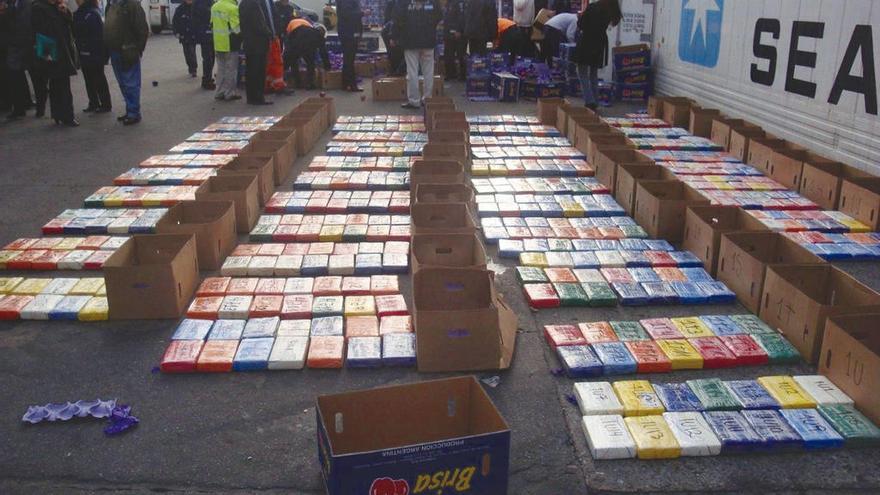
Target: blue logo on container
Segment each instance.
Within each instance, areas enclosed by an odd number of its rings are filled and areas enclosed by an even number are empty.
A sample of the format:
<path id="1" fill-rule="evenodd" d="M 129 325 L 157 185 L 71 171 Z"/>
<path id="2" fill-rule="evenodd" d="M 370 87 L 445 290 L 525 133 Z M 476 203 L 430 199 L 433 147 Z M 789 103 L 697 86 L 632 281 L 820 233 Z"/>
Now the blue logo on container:
<path id="1" fill-rule="evenodd" d="M 724 0 L 682 0 L 678 51 L 680 59 L 687 62 L 711 68 L 716 66 L 719 58 L 721 41 L 721 29 L 723 16 Z"/>

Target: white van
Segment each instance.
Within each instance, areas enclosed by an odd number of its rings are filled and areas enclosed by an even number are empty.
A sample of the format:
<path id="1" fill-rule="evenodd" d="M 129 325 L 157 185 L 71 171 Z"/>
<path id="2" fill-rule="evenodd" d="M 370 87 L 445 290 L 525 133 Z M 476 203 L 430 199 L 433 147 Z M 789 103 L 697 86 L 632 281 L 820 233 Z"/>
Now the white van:
<path id="1" fill-rule="evenodd" d="M 172 21 L 174 12 L 182 0 L 141 0 L 142 4 L 147 16 L 151 31 L 155 34 L 159 34 L 164 30 L 172 28 Z"/>

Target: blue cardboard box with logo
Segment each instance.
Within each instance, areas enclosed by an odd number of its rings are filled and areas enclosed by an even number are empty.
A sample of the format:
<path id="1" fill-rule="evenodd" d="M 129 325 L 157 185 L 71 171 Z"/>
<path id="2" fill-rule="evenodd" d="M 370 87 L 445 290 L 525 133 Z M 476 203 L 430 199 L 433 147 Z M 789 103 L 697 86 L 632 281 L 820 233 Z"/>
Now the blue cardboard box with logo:
<path id="1" fill-rule="evenodd" d="M 514 102 L 518 101 L 520 86 L 520 78 L 511 73 L 507 72 L 494 72 L 492 76 L 490 84 L 490 95 L 502 102 Z"/>
<path id="2" fill-rule="evenodd" d="M 475 377 L 467 376 L 322 396 L 317 398 L 318 456 L 327 493 L 331 495 L 442 495 L 461 494 L 506 495 L 509 466 L 510 431 L 507 424 Z"/>

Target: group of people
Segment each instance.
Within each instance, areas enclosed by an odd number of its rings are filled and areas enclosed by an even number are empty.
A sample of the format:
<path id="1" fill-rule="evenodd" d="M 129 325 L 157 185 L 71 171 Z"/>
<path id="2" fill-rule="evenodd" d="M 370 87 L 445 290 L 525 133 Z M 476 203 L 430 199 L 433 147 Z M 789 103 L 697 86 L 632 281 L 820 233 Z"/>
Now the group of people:
<path id="1" fill-rule="evenodd" d="M 113 111 L 109 87 L 105 74 L 105 67 L 109 61 L 125 101 L 126 112 L 117 119 L 126 126 L 140 123 L 140 60 L 147 42 L 148 30 L 145 14 L 138 0 L 109 0 L 103 16 L 96 0 L 77 0 L 78 9 L 72 14 L 64 0 L 0 0 L 0 88 L 5 104 L 11 111 L 7 116 L 10 121 L 24 117 L 29 109 L 34 109 L 36 117 L 44 117 L 48 102 L 51 117 L 56 124 L 72 127 L 79 125 L 74 113 L 70 79 L 82 71 L 88 99 L 84 112 L 107 113 Z"/>

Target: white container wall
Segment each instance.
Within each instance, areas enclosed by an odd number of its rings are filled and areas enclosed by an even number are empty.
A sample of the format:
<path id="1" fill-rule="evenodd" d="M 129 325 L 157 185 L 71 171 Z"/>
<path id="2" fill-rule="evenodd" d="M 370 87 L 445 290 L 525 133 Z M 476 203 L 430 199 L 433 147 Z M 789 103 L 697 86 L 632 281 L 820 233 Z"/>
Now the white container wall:
<path id="1" fill-rule="evenodd" d="M 846 163 L 880 174 L 880 121 L 878 117 L 878 65 L 876 59 L 880 54 L 880 0 L 656 0 L 653 52 L 657 94 L 690 96 L 706 107 L 717 108 L 733 117 L 750 120 L 774 134 Z"/>

